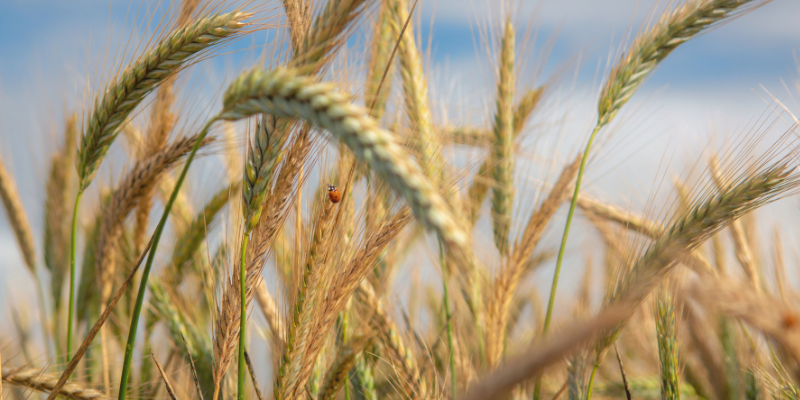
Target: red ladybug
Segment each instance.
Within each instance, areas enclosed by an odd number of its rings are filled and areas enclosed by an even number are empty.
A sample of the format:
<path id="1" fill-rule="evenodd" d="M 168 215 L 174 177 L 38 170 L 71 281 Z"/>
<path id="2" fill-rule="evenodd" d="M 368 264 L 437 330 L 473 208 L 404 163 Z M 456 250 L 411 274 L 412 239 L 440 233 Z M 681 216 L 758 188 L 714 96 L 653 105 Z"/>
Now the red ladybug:
<path id="1" fill-rule="evenodd" d="M 328 190 L 329 198 L 332 203 L 338 203 L 341 199 L 341 194 L 335 186 L 328 184 Z"/>

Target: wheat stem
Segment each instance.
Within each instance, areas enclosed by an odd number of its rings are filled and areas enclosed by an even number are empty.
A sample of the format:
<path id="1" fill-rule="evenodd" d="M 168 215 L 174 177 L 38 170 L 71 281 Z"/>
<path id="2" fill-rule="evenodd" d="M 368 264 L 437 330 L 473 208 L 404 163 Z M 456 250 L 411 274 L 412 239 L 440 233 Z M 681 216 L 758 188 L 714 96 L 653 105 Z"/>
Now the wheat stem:
<path id="1" fill-rule="evenodd" d="M 69 363 L 72 351 L 73 319 L 75 292 L 75 273 L 76 247 L 78 210 L 82 194 L 82 191 L 78 191 L 73 211 L 72 226 L 72 231 L 70 247 L 70 267 L 69 290 L 68 310 L 67 331 L 67 339 L 65 358 L 65 362 Z"/>
<path id="2" fill-rule="evenodd" d="M 160 220 L 153 235 L 152 243 L 145 266 L 141 278 L 136 300 L 134 307 L 125 350 L 125 355 L 119 389 L 119 400 L 125 400 L 127 393 L 127 389 L 129 376 L 139 319 L 147 286 L 148 277 L 153 263 L 158 244 L 173 204 L 178 194 L 187 174 L 189 168 L 196 154 L 212 125 L 218 119 L 212 118 L 204 127 L 198 135 L 195 143 L 189 155 L 167 203 L 166 203 Z"/>
<path id="3" fill-rule="evenodd" d="M 238 381 L 238 385 L 237 400 L 244 400 L 246 367 L 245 357 L 247 304 L 246 297 L 247 292 L 246 287 L 246 269 L 247 265 L 246 260 L 246 253 L 249 236 L 246 231 L 242 241 L 240 266 L 239 270 L 240 280 L 240 300 L 241 304 L 239 340 Z"/>

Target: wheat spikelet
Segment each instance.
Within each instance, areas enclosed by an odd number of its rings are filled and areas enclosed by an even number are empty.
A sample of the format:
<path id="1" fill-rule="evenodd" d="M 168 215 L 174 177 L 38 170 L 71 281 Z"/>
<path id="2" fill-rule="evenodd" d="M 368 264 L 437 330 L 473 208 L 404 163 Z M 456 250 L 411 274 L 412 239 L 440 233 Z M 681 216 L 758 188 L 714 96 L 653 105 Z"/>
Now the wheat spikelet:
<path id="1" fill-rule="evenodd" d="M 70 225 L 68 203 L 75 185 L 75 176 L 72 167 L 75 154 L 74 150 L 77 136 L 76 117 L 72 114 L 66 122 L 63 147 L 52 156 L 49 173 L 46 185 L 46 192 L 44 226 L 44 258 L 45 266 L 50 273 L 51 291 L 56 310 L 60 310 L 61 300 L 65 277 L 69 270 L 69 251 Z"/>
<path id="2" fill-rule="evenodd" d="M 49 374 L 42 370 L 29 368 L 17 369 L 12 369 L 4 368 L 2 371 L 2 380 L 7 384 L 21 387 L 43 393 L 48 393 L 56 386 L 58 379 L 55 374 Z M 67 382 L 58 391 L 58 395 L 74 400 L 91 400 L 109 398 L 97 390 L 81 386 L 81 384 L 73 382 Z"/>
<path id="3" fill-rule="evenodd" d="M 128 66 L 114 81 L 110 82 L 96 100 L 85 127 L 79 149 L 77 163 L 80 192 L 88 187 L 110 146 L 116 137 L 119 127 L 142 100 L 171 74 L 177 71 L 188 62 L 213 46 L 241 32 L 242 28 L 246 26 L 242 21 L 250 17 L 249 13 L 233 12 L 204 18 L 176 30 Z"/>
<path id="4" fill-rule="evenodd" d="M 763 2 L 750 0 L 693 0 L 685 3 L 671 12 L 665 12 L 654 25 L 636 37 L 632 43 L 628 52 L 613 68 L 601 93 L 598 105 L 598 126 L 603 126 L 612 120 L 618 111 L 630 98 L 651 71 L 679 45 L 689 40 L 704 30 L 716 25 L 723 20 L 746 11 L 742 6 L 758 4 Z"/>
<path id="5" fill-rule="evenodd" d="M 178 140 L 169 147 L 145 160 L 136 163 L 132 169 L 120 183 L 108 203 L 103 213 L 104 217 L 100 229 L 95 257 L 96 268 L 101 284 L 101 294 L 104 299 L 110 290 L 111 279 L 114 277 L 116 269 L 116 253 L 118 249 L 119 240 L 123 232 L 122 227 L 125 218 L 133 210 L 142 194 L 155 185 L 159 177 L 184 156 L 190 152 L 197 138 L 196 135 Z M 213 138 L 206 138 L 201 145 L 206 145 L 212 142 Z"/>
<path id="6" fill-rule="evenodd" d="M 292 118 L 300 117 L 328 130 L 351 149 L 361 161 L 366 163 L 409 202 L 418 220 L 425 226 L 434 229 L 440 236 L 450 251 L 466 264 L 473 262 L 471 253 L 467 247 L 468 237 L 433 184 L 420 172 L 419 168 L 396 142 L 392 134 L 378 127 L 376 122 L 362 109 L 347 102 L 346 97 L 332 91 L 329 85 L 314 82 L 312 78 L 301 76 L 295 70 L 277 69 L 270 72 L 255 70 L 244 74 L 234 81 L 226 92 L 221 118 L 232 120 L 240 119 L 259 112 Z"/>
<path id="7" fill-rule="evenodd" d="M 794 169 L 789 167 L 790 156 L 778 162 L 748 171 L 718 193 L 701 197 L 687 210 L 678 214 L 671 225 L 657 238 L 633 264 L 627 273 L 618 280 L 609 297 L 608 304 L 623 300 L 638 303 L 653 289 L 670 270 L 679 256 L 688 254 L 716 233 L 744 214 L 795 189 L 798 184 L 798 176 L 793 174 Z M 605 333 L 597 345 L 596 364 L 601 360 L 607 347 L 615 340 L 624 325 L 620 325 Z"/>
<path id="8" fill-rule="evenodd" d="M 492 158 L 494 166 L 492 173 L 495 183 L 492 189 L 492 215 L 494 239 L 497 250 L 504 256 L 508 250 L 509 232 L 514 194 L 513 179 L 514 166 L 513 145 L 514 141 L 513 122 L 514 117 L 513 104 L 515 77 L 515 33 L 511 21 L 507 19 L 501 44 L 494 130 L 494 143 L 492 147 Z"/>
<path id="9" fill-rule="evenodd" d="M 0 198 L 6 211 L 7 217 L 21 251 L 23 261 L 34 279 L 38 279 L 35 271 L 36 261 L 36 255 L 31 227 L 17 188 L 16 184 L 12 176 L 8 172 L 4 163 L 0 157 Z"/>

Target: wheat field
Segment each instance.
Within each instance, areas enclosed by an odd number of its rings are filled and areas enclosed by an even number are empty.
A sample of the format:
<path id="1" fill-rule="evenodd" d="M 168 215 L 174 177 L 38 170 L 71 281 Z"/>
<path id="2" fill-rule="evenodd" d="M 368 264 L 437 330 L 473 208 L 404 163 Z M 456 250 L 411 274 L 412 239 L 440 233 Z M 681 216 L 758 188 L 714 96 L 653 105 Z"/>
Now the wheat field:
<path id="1" fill-rule="evenodd" d="M 270 1 L 176 0 L 137 11 L 132 31 L 106 50 L 103 63 L 84 72 L 82 100 L 69 104 L 52 147 L 30 144 L 46 162 L 43 205 L 24 203 L 19 188 L 25 179 L 0 158 L 0 198 L 24 269 L 34 282 L 36 303 L 9 302 L 10 316 L 0 331 L 0 398 L 141 399 L 544 399 L 800 399 L 800 316 L 789 214 L 775 223 L 761 217 L 765 206 L 795 214 L 800 181 L 800 122 L 777 96 L 767 95 L 768 111 L 728 134 L 697 143 L 690 157 L 661 163 L 682 163 L 679 175 L 661 171 L 645 185 L 628 185 L 610 197 L 586 184 L 594 171 L 610 169 L 609 139 L 627 127 L 635 93 L 682 44 L 771 3 L 765 0 L 686 0 L 665 3 L 611 52 L 591 100 L 590 115 L 580 114 L 581 134 L 560 136 L 556 147 L 536 140 L 575 122 L 561 116 L 570 79 L 541 68 L 529 74 L 531 29 L 507 1 L 474 35 L 492 87 L 482 121 L 435 96 L 440 71 L 433 71 L 416 0 L 274 0 Z M 220 72 L 202 67 L 231 52 L 239 58 Z M 640 210 L 618 199 L 645 199 Z M 42 215 L 42 228 L 32 225 L 33 208 Z M 584 246 L 587 236 L 599 245 Z"/>

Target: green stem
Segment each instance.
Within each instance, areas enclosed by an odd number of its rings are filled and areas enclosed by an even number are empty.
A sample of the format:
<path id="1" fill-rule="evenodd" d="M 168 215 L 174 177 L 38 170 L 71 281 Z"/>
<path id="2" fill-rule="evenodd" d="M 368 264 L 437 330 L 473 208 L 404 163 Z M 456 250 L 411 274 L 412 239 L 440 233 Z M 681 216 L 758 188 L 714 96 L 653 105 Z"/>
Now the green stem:
<path id="1" fill-rule="evenodd" d="M 34 283 L 36 287 L 37 297 L 39 305 L 39 309 L 42 328 L 43 338 L 44 343 L 45 341 L 46 350 L 48 358 L 53 354 L 53 349 L 50 340 L 52 335 L 50 333 L 49 324 L 47 320 L 47 314 L 44 293 L 41 282 L 38 278 L 38 276 L 34 275 Z"/>
<path id="2" fill-rule="evenodd" d="M 586 400 L 590 400 L 592 395 L 594 382 L 600 363 L 596 362 L 593 366 L 593 367 L 587 387 L 587 389 Z"/>
<path id="3" fill-rule="evenodd" d="M 248 233 L 245 233 L 242 241 L 240 267 L 240 298 L 241 306 L 239 340 L 238 392 L 237 396 L 238 400 L 244 400 L 245 386 L 245 374 L 246 368 L 245 364 L 246 318 L 247 314 L 246 295 L 246 251 L 249 238 Z"/>
<path id="4" fill-rule="evenodd" d="M 443 296 L 443 306 L 445 313 L 445 318 L 447 329 L 447 334 L 449 353 L 449 363 L 451 378 L 451 385 L 452 399 L 455 399 L 457 394 L 457 384 L 455 362 L 455 353 L 453 343 L 453 337 L 451 311 L 449 305 L 449 297 L 447 281 L 447 268 L 441 240 L 439 240 L 439 246 L 442 268 Z"/>
<path id="5" fill-rule="evenodd" d="M 549 298 L 547 310 L 543 327 L 543 337 L 547 335 L 551 321 L 557 289 L 559 279 L 567 242 L 570 229 L 576 206 L 581 185 L 581 182 L 585 167 L 592 144 L 597 133 L 602 126 L 598 121 L 590 136 L 583 154 L 581 162 L 576 179 L 575 187 L 566 222 L 560 246 Z M 536 382 L 534 393 L 534 400 L 538 400 L 540 396 L 541 382 L 541 376 L 538 376 Z"/>
<path id="6" fill-rule="evenodd" d="M 161 218 L 153 235 L 152 243 L 142 275 L 132 316 L 125 350 L 125 354 L 120 382 L 118 400 L 124 400 L 126 397 L 131 365 L 137 330 L 145 293 L 147 288 L 147 282 L 157 249 L 159 241 L 172 207 L 176 199 L 187 174 L 189 168 L 198 150 L 209 130 L 211 126 L 216 120 L 215 117 L 208 122 L 199 135 L 190 153 L 168 201 L 165 205 Z"/>
<path id="7" fill-rule="evenodd" d="M 73 321 L 75 290 L 76 251 L 77 219 L 80 201 L 83 192 L 82 190 L 77 193 L 73 212 L 71 241 L 70 252 L 70 267 L 69 290 L 68 308 L 67 331 L 67 340 L 65 358 L 67 365 L 71 360 L 73 328 Z"/>

